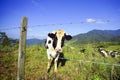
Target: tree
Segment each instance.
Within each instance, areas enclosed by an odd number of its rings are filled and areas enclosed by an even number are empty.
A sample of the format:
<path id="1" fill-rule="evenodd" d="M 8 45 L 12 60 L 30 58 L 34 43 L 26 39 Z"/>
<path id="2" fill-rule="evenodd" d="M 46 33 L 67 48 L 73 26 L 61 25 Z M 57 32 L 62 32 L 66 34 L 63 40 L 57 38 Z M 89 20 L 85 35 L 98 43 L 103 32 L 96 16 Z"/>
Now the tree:
<path id="1" fill-rule="evenodd" d="M 4 36 L 2 44 L 2 46 L 6 46 L 10 45 L 10 44 L 9 40 L 7 36 Z"/>

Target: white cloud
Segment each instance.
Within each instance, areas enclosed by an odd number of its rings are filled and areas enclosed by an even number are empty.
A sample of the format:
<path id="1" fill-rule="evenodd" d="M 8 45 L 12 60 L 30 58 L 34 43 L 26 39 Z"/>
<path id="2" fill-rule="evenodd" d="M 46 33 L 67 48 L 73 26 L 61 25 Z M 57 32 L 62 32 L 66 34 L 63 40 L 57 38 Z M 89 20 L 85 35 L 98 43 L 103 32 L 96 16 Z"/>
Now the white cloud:
<path id="1" fill-rule="evenodd" d="M 87 18 L 86 21 L 88 23 L 94 23 L 103 24 L 109 22 L 109 20 L 96 19 L 91 18 Z"/>
<path id="2" fill-rule="evenodd" d="M 87 21 L 85 22 L 91 23 L 95 23 L 97 21 L 95 19 L 89 18 L 85 20 Z"/>

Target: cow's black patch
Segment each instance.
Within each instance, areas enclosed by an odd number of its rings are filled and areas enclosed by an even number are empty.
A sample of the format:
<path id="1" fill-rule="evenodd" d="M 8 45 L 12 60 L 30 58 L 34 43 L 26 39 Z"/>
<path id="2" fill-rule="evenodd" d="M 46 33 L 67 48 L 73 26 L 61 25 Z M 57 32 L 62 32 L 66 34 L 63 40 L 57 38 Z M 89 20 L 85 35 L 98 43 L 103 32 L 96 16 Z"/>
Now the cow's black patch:
<path id="1" fill-rule="evenodd" d="M 63 35 L 61 43 L 61 47 L 65 46 L 64 45 L 64 42 L 65 38 Z"/>
<path id="2" fill-rule="evenodd" d="M 47 40 L 46 38 L 44 45 L 45 43 L 46 45 Z"/>
<path id="3" fill-rule="evenodd" d="M 56 48 L 58 39 L 56 38 L 58 37 L 54 37 L 53 40 L 53 44 L 54 50 Z"/>
<path id="4" fill-rule="evenodd" d="M 51 40 L 49 40 L 48 43 L 49 45 L 51 42 Z"/>
<path id="5" fill-rule="evenodd" d="M 72 38 L 72 36 L 71 35 L 67 35 L 65 34 L 66 41 L 67 40 L 71 40 Z"/>
<path id="6" fill-rule="evenodd" d="M 56 36 L 56 35 L 52 33 L 48 33 L 48 35 L 49 37 L 54 39 Z"/>
<path id="7" fill-rule="evenodd" d="M 47 50 L 48 48 L 47 44 L 46 46 L 47 40 L 46 38 L 44 45 Z"/>

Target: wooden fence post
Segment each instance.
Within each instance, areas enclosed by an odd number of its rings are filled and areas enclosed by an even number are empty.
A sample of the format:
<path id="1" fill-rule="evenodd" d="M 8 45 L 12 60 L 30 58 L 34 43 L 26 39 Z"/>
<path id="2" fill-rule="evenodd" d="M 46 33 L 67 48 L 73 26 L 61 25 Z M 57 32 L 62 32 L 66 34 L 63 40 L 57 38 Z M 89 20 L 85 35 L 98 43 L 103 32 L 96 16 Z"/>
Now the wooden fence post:
<path id="1" fill-rule="evenodd" d="M 17 80 L 24 80 L 24 72 L 25 74 L 24 67 L 24 61 L 26 50 L 25 52 L 26 48 L 26 42 L 27 28 L 27 24 L 28 20 L 25 16 L 24 18 L 23 16 L 21 24 L 20 34 L 19 47 L 18 61 L 18 67 Z"/>

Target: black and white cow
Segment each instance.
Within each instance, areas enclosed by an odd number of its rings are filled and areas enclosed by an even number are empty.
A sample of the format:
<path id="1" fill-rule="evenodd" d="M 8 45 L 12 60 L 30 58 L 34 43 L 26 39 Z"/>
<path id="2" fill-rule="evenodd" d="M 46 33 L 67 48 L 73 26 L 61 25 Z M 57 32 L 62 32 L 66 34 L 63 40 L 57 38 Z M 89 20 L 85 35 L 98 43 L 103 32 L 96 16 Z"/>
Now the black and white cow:
<path id="1" fill-rule="evenodd" d="M 112 57 L 116 57 L 120 56 L 120 52 L 116 51 L 106 50 L 102 48 L 99 48 L 98 50 L 102 56 L 106 57 L 111 56 Z"/>
<path id="2" fill-rule="evenodd" d="M 45 46 L 47 50 L 48 64 L 47 69 L 49 73 L 51 66 L 51 65 L 54 60 L 55 70 L 53 71 L 57 72 L 57 64 L 60 53 L 62 53 L 63 52 L 62 47 L 64 46 L 64 42 L 65 40 L 69 40 L 73 38 L 72 37 L 71 35 L 66 35 L 65 31 L 63 30 L 57 30 L 51 33 L 48 33 L 48 36 L 45 42 Z"/>
<path id="3" fill-rule="evenodd" d="M 110 57 L 116 57 L 120 56 L 120 52 L 114 51 L 112 51 L 110 55 L 112 56 Z"/>
<path id="4" fill-rule="evenodd" d="M 107 51 L 102 48 L 98 48 L 98 52 L 104 57 L 108 57 L 108 55 L 109 55 Z"/>

